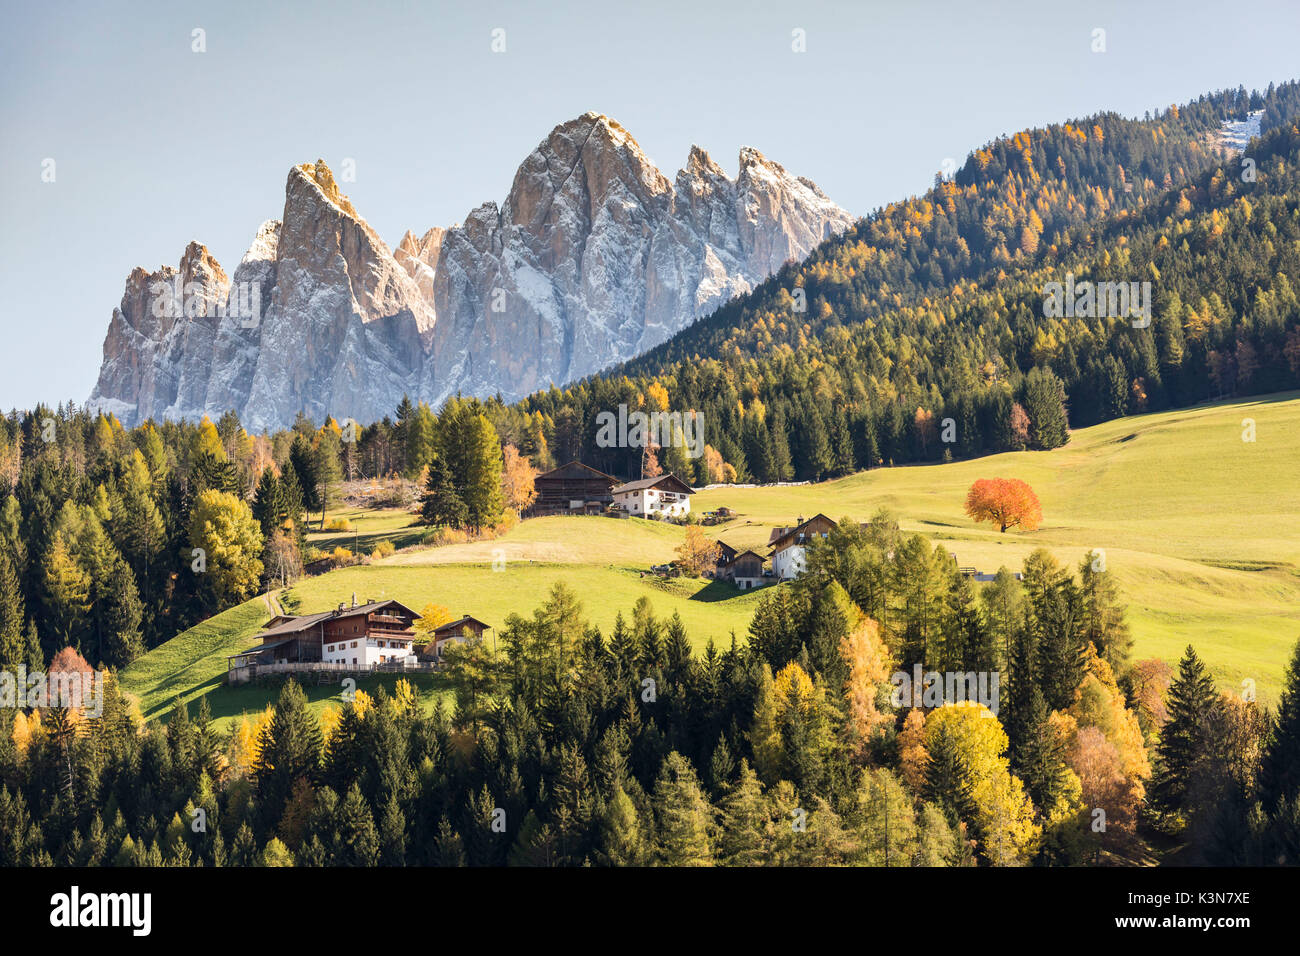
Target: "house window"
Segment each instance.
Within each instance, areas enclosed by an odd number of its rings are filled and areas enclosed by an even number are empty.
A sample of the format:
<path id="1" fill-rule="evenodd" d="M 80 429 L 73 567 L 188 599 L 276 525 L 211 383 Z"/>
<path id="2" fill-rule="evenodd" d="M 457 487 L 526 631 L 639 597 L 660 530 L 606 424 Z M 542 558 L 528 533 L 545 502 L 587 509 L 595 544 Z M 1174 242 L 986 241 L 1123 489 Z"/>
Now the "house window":
<path id="1" fill-rule="evenodd" d="M 351 647 L 355 649 L 358 645 L 358 641 L 352 641 L 351 643 Z"/>

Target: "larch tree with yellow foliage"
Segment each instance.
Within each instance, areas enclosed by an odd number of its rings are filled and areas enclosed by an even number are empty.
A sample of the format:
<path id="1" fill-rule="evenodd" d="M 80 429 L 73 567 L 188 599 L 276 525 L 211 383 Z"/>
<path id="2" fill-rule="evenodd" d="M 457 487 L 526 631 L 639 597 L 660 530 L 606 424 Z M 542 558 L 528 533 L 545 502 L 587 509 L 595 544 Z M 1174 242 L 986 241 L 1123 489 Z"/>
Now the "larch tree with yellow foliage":
<path id="1" fill-rule="evenodd" d="M 706 537 L 698 525 L 687 525 L 684 541 L 676 549 L 678 566 L 689 575 L 698 577 L 716 565 L 720 551 L 718 543 Z"/>
<path id="2" fill-rule="evenodd" d="M 882 735 L 894 722 L 894 715 L 881 707 L 882 696 L 888 687 L 892 664 L 889 651 L 880 636 L 878 622 L 863 615 L 850 633 L 841 639 L 840 650 L 848 671 L 844 686 L 847 742 L 850 753 L 859 760 L 864 757 L 871 743 Z"/>
<path id="3" fill-rule="evenodd" d="M 963 702 L 937 708 L 926 717 L 926 745 L 932 752 L 938 738 L 943 734 L 951 742 L 968 775 L 975 828 L 980 841 L 980 852 L 993 866 L 1021 865 L 1030 861 L 1042 830 L 1035 822 L 1033 803 L 1025 792 L 1022 782 L 1010 772 L 1007 756 L 1008 738 L 997 718 L 982 704 Z"/>
<path id="4" fill-rule="evenodd" d="M 506 444 L 503 450 L 502 489 L 506 506 L 518 515 L 532 505 L 537 496 L 534 481 L 538 473 L 528 458 L 521 455 L 514 444 Z"/>

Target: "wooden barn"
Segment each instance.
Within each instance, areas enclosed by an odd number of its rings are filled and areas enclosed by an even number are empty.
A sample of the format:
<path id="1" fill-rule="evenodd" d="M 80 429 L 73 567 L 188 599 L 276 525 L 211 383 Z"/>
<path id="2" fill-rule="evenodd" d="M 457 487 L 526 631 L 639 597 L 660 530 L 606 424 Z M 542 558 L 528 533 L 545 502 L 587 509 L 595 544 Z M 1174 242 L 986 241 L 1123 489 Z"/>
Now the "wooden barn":
<path id="1" fill-rule="evenodd" d="M 763 570 L 765 559 L 762 555 L 752 550 L 737 552 L 736 549 L 719 542 L 721 552 L 714 578 L 732 581 L 739 589 L 746 590 L 761 586 L 764 582 Z"/>
<path id="2" fill-rule="evenodd" d="M 529 516 L 556 514 L 579 514 L 602 513 L 613 501 L 612 489 L 619 484 L 619 480 L 575 460 L 536 477 L 533 482 L 538 496 L 528 511 Z"/>
<path id="3" fill-rule="evenodd" d="M 467 615 L 441 625 L 432 631 L 430 640 L 426 645 L 418 649 L 418 655 L 421 660 L 436 661 L 441 659 L 444 645 L 448 641 L 461 641 L 470 636 L 482 637 L 486 631 L 491 630 L 491 626 L 471 616 Z"/>

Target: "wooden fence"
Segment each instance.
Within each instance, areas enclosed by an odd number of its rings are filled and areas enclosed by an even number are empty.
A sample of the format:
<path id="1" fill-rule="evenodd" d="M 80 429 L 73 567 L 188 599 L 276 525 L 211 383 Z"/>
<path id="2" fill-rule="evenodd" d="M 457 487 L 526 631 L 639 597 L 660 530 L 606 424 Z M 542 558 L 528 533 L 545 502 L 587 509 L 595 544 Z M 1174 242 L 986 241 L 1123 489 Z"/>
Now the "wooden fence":
<path id="1" fill-rule="evenodd" d="M 341 662 L 291 662 L 253 663 L 228 669 L 227 684 L 241 684 L 264 678 L 273 678 L 289 675 L 301 675 L 314 678 L 316 683 L 326 683 L 349 676 L 358 677 L 395 673 L 432 673 L 443 667 L 440 663 L 405 659 L 364 667 Z"/>

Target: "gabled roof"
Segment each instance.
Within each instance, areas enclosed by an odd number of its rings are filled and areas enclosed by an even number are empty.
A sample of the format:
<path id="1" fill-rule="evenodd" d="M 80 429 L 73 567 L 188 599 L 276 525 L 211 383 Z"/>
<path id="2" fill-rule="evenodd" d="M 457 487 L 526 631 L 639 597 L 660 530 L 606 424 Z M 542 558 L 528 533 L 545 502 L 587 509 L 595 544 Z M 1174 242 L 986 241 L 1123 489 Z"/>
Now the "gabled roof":
<path id="1" fill-rule="evenodd" d="M 281 637 L 289 637 L 307 630 L 323 621 L 336 618 L 340 619 L 361 615 L 368 615 L 386 607 L 395 606 L 407 611 L 415 620 L 421 616 L 396 600 L 387 600 L 350 607 L 345 607 L 340 611 L 336 609 L 308 615 L 293 617 L 278 616 L 272 619 L 271 626 L 256 636 L 264 641 Z"/>
<path id="2" fill-rule="evenodd" d="M 735 555 L 731 562 L 734 564 L 742 558 L 748 555 L 752 555 L 758 559 L 761 564 L 765 561 L 765 556 L 751 549 L 749 549 Z"/>
<path id="3" fill-rule="evenodd" d="M 490 629 L 491 626 L 471 616 L 467 615 L 455 621 L 446 623 L 435 628 L 433 633 L 436 635 L 444 631 L 453 630 L 459 630 L 472 622 L 478 625 L 484 629 Z"/>
<path id="4" fill-rule="evenodd" d="M 694 489 L 673 474 L 670 473 L 650 478 L 645 478 L 623 484 L 613 489 L 613 493 L 616 494 L 660 487 L 667 485 L 679 493 L 694 494 Z"/>
<path id="5" fill-rule="evenodd" d="M 550 479 L 572 479 L 595 478 L 607 481 L 612 484 L 616 484 L 618 479 L 597 470 L 576 460 L 573 460 L 548 472 L 535 476 L 534 481 Z"/>
<path id="6" fill-rule="evenodd" d="M 806 529 L 820 519 L 833 527 L 837 523 L 820 512 L 810 518 L 795 526 L 778 528 L 774 529 L 769 539 L 768 546 L 772 548 L 772 553 L 783 550 L 791 543 L 795 542 L 798 534 L 802 532 L 806 533 Z"/>
<path id="7" fill-rule="evenodd" d="M 272 642 L 256 645 L 238 654 L 233 655 L 229 655 L 228 659 L 232 659 L 242 657 L 259 655 L 266 651 L 282 645 L 291 643 L 291 638 L 286 637 Z"/>

